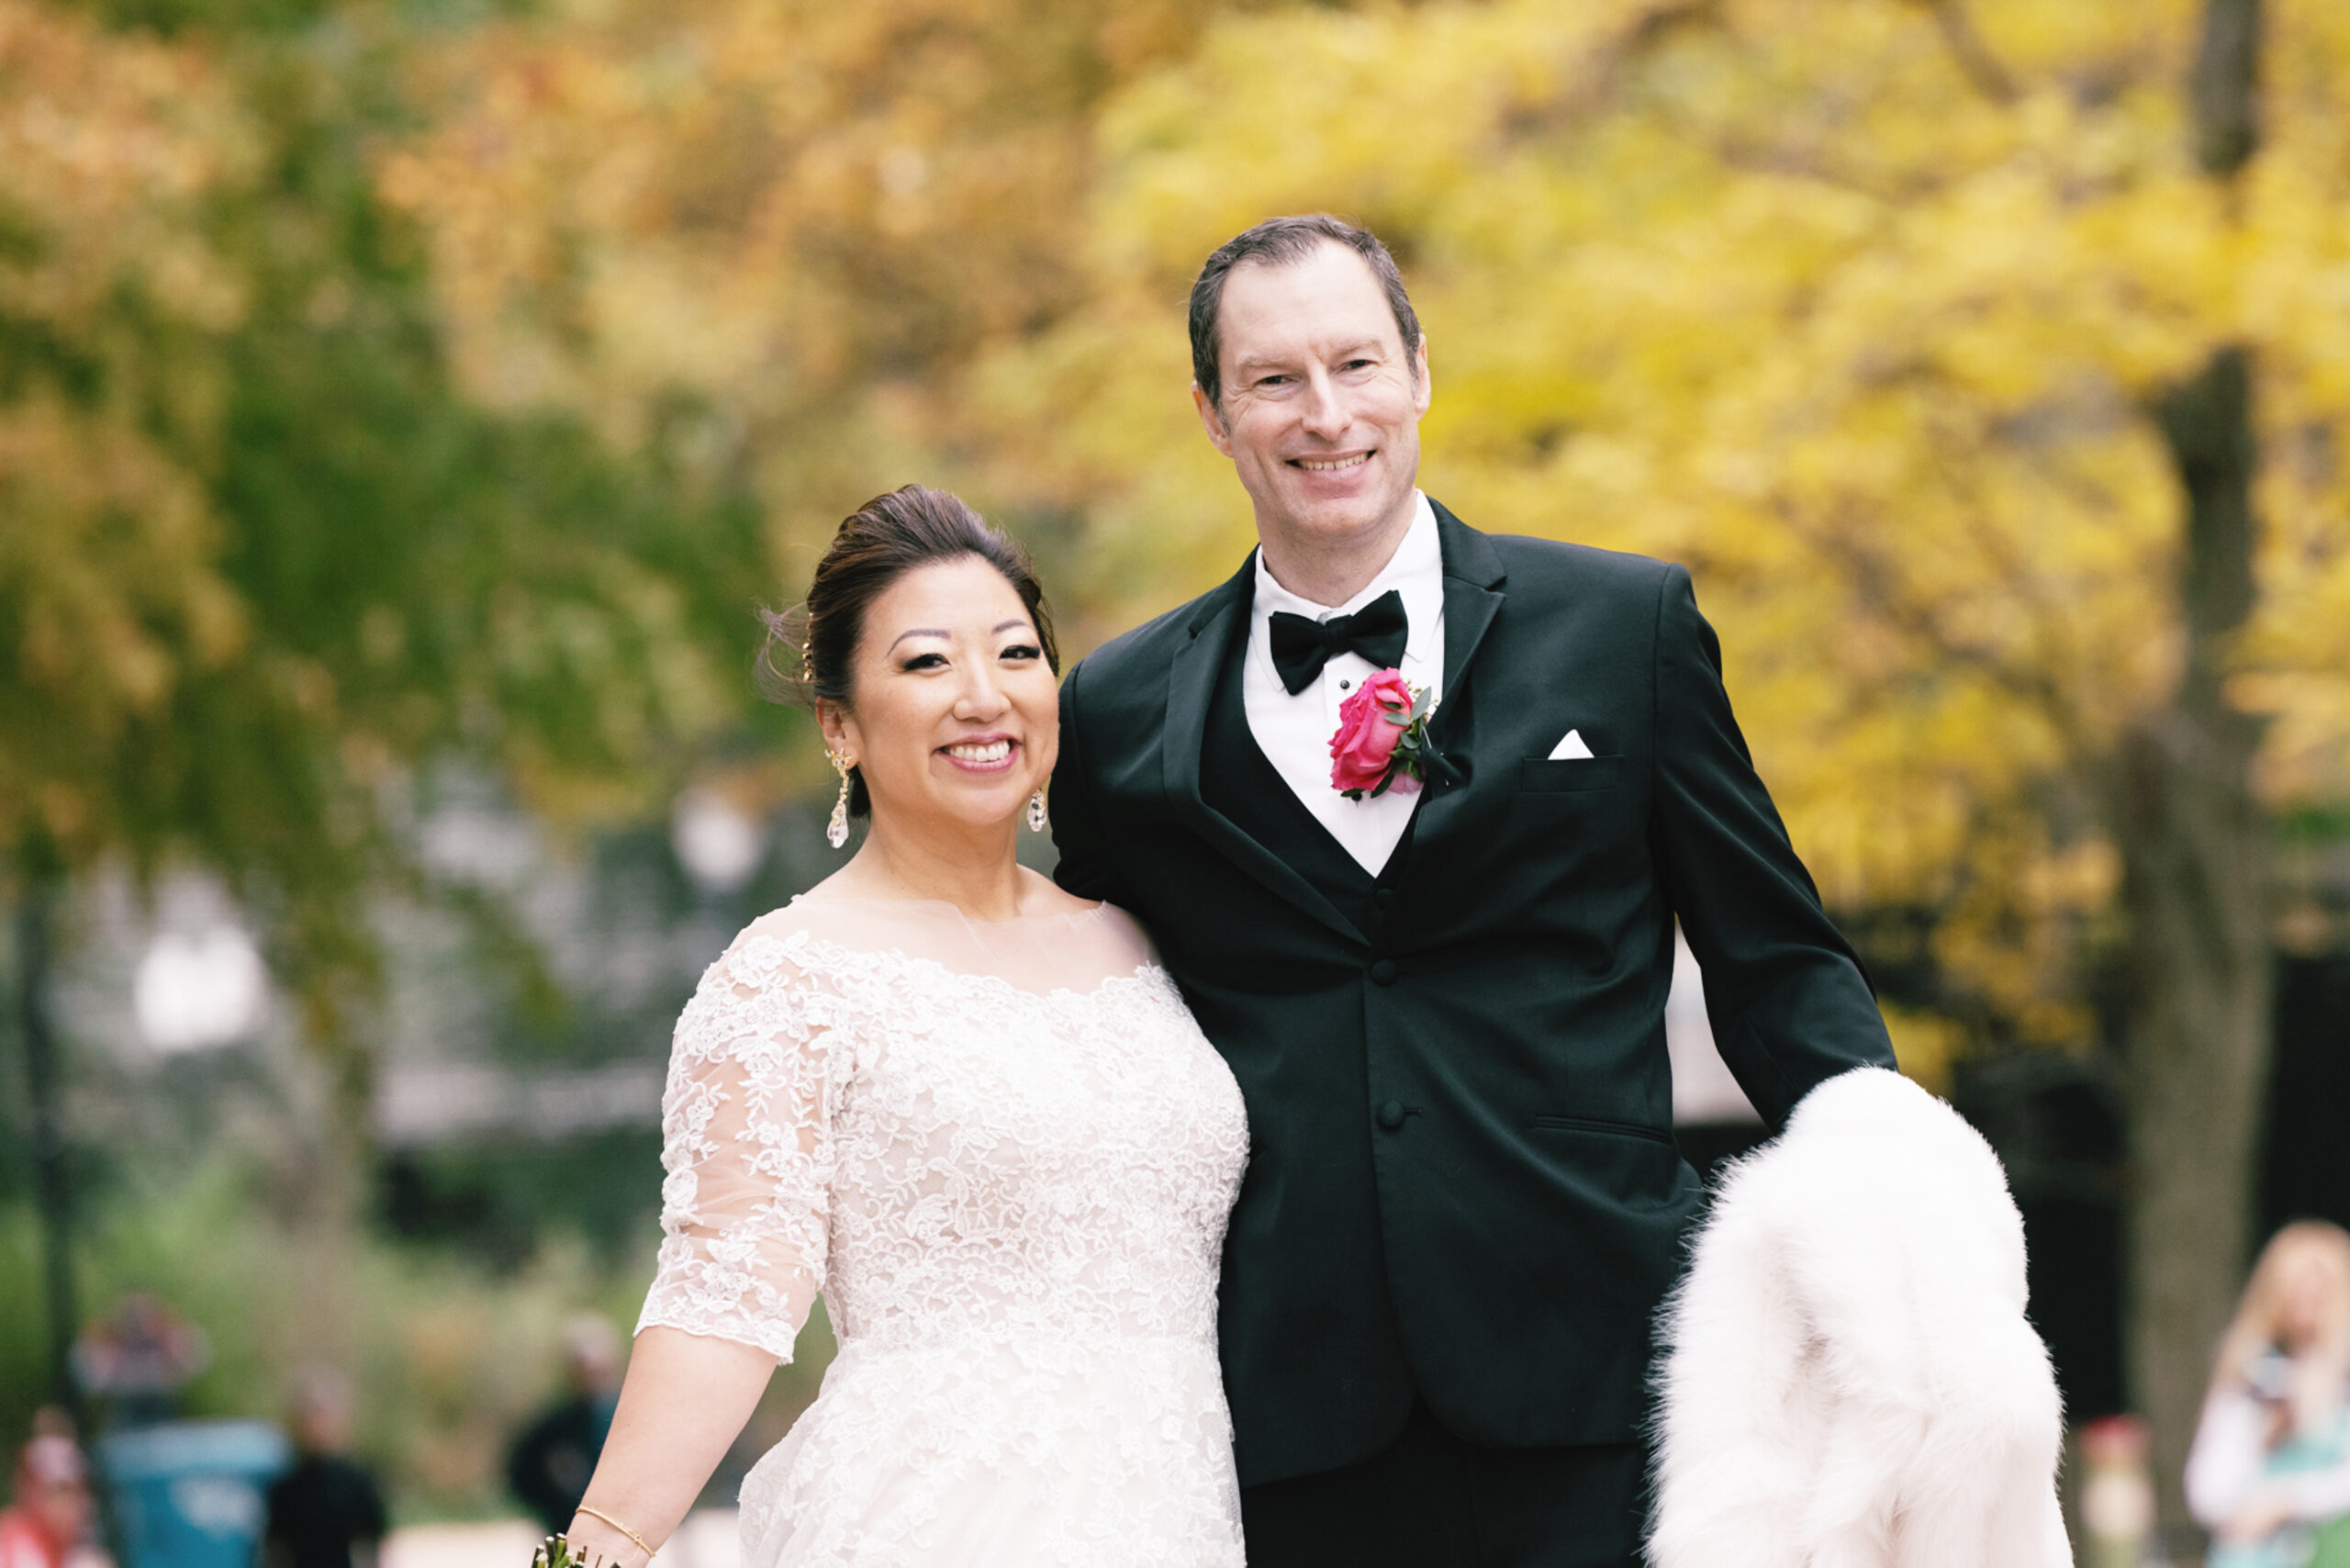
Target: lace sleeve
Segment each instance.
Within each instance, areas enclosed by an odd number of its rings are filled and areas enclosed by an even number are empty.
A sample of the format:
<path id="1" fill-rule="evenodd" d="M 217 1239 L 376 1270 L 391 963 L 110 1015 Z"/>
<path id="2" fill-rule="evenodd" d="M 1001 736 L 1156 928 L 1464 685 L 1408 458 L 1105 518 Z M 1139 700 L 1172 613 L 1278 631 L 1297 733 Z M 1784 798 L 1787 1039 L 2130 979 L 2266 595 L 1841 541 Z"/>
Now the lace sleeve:
<path id="1" fill-rule="evenodd" d="M 829 1025 L 825 995 L 789 960 L 781 939 L 755 926 L 708 970 L 677 1025 L 663 1104 L 663 1239 L 656 1273 L 637 1327 L 665 1326 L 749 1345 L 789 1361 L 797 1334 L 824 1278 L 834 1156 L 831 1125 L 845 1065 Z"/>

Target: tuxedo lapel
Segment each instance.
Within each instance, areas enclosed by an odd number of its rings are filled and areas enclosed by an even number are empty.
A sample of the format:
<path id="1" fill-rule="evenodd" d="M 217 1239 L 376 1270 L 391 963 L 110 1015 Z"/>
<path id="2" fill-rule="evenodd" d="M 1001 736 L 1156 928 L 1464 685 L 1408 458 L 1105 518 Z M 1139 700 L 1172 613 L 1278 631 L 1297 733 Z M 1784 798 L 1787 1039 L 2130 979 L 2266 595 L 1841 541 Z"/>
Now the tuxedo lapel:
<path id="1" fill-rule="evenodd" d="M 1459 781 L 1427 790 L 1420 804 L 1414 828 L 1414 839 L 1424 846 L 1439 837 L 1467 795 L 1473 768 L 1474 711 L 1471 684 L 1472 663 L 1506 597 L 1502 589 L 1507 575 L 1497 554 L 1483 535 L 1464 524 L 1440 504 L 1431 502 L 1438 520 L 1444 567 L 1445 650 L 1442 700 L 1429 723 L 1435 746 L 1464 777 Z"/>
<path id="2" fill-rule="evenodd" d="M 1203 840 L 1275 892 L 1343 935 L 1359 944 L 1361 934 L 1297 871 L 1203 800 L 1200 778 L 1207 719 L 1229 637 L 1245 636 L 1252 598 L 1254 554 L 1235 577 L 1202 600 L 1171 665 L 1163 739 L 1164 784 L 1173 810 Z"/>
<path id="3" fill-rule="evenodd" d="M 1447 699 L 1463 688 L 1472 663 L 1505 597 L 1500 589 L 1507 576 L 1496 554 L 1483 535 L 1464 524 L 1439 503 L 1430 502 L 1437 518 L 1443 563 L 1446 628 L 1444 678 Z"/>

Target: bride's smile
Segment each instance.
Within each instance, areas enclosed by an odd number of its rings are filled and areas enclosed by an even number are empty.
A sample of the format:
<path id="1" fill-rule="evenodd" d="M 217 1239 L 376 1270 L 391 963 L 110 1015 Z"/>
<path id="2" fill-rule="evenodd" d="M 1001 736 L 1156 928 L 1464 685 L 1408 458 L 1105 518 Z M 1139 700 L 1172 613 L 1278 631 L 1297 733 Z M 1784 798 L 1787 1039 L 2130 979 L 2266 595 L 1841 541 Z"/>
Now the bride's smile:
<path id="1" fill-rule="evenodd" d="M 992 774 L 1003 771 L 1012 766 L 1018 743 L 1007 736 L 992 737 L 957 743 L 939 748 L 946 756 L 966 771 Z"/>

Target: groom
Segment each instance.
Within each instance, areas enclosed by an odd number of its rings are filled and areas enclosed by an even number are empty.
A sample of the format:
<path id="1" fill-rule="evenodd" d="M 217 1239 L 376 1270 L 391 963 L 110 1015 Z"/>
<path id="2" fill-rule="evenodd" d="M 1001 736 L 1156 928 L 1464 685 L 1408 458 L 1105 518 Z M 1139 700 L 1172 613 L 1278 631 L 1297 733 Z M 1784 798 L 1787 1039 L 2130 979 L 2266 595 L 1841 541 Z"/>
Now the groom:
<path id="1" fill-rule="evenodd" d="M 1750 760 L 1723 688 L 1718 646 L 1680 566 L 1568 544 L 1481 533 L 1416 491 L 1417 423 L 1431 401 L 1426 345 L 1393 262 L 1372 234 L 1325 216 L 1266 221 L 1212 254 L 1191 295 L 1195 405 L 1253 502 L 1261 547 L 1224 586 L 1096 651 L 1068 676 L 1052 801 L 1063 886 L 1139 915 L 1247 1097 L 1253 1152 L 1224 1254 L 1220 1327 L 1251 1567 L 1617 1568 L 1639 1562 L 1650 1328 L 1701 1194 L 1673 1142 L 1663 1023 L 1676 917 L 1702 964 L 1715 1040 L 1747 1094 L 1775 1125 L 1815 1083 L 1892 1055 L 1866 980 L 1827 917 Z M 1423 731 L 1363 713 L 1363 684 L 1389 669 L 1434 702 Z M 1330 740 L 1342 723 L 1374 739 L 1352 799 L 1333 784 Z M 1385 792 L 1372 792 L 1387 734 L 1405 736 Z"/>

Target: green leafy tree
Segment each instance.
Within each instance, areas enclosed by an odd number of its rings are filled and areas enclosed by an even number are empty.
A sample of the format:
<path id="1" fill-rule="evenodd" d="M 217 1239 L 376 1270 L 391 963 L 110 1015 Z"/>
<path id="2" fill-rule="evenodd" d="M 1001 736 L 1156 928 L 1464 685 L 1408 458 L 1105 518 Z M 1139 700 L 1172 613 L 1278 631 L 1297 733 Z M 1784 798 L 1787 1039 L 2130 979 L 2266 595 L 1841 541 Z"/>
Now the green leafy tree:
<path id="1" fill-rule="evenodd" d="M 744 718 L 744 610 L 762 593 L 755 514 L 725 483 L 613 456 L 575 417 L 485 413 L 453 386 L 415 234 L 377 199 L 370 149 L 407 119 L 397 63 L 411 41 L 395 18 L 367 12 L 189 14 L 130 33 L 64 7 L 10 0 L 0 17 L 0 845 L 19 918 L 18 990 L 35 1070 L 56 1075 L 42 1000 L 50 910 L 65 885 L 111 865 L 145 879 L 180 865 L 215 872 L 258 923 L 269 959 L 335 1079 L 333 1126 L 318 1130 L 319 1224 L 347 1216 L 369 1090 L 365 1012 L 378 976 L 369 901 L 386 893 L 435 894 L 404 828 L 420 776 L 449 758 L 495 770 L 532 807 L 568 822 L 643 810 L 711 735 Z M 43 1124 L 53 1203 L 61 1149 L 53 1123 Z"/>
<path id="2" fill-rule="evenodd" d="M 401 111 L 378 87 L 402 39 L 340 22 L 339 59 L 311 32 L 169 44 L 112 37 L 70 13 L 18 7 L 18 14 L 78 44 L 94 81 L 150 83 L 149 123 L 120 123 L 102 89 L 31 72 L 12 88 L 59 123 L 58 145 L 78 149 L 116 137 L 172 175 L 100 204 L 76 172 L 14 157 L 11 198 L 27 257 L 73 290 L 62 306 L 8 322 L 6 431 L 25 460 L 10 465 L 0 610 L 19 657 L 0 694 L 9 744 L 0 782 L 0 826 L 26 857 L 82 868 L 115 853 L 149 870 L 180 855 L 219 870 L 263 906 L 322 1037 L 338 1034 L 340 985 L 365 973 L 358 892 L 398 858 L 383 805 L 386 786 L 440 754 L 468 753 L 495 764 L 532 803 L 572 816 L 636 802 L 668 747 L 736 709 L 727 619 L 756 594 L 749 512 L 718 489 L 691 490 L 656 468 L 616 464 L 575 420 L 486 417 L 451 389 L 412 239 L 376 202 L 364 146 Z"/>

